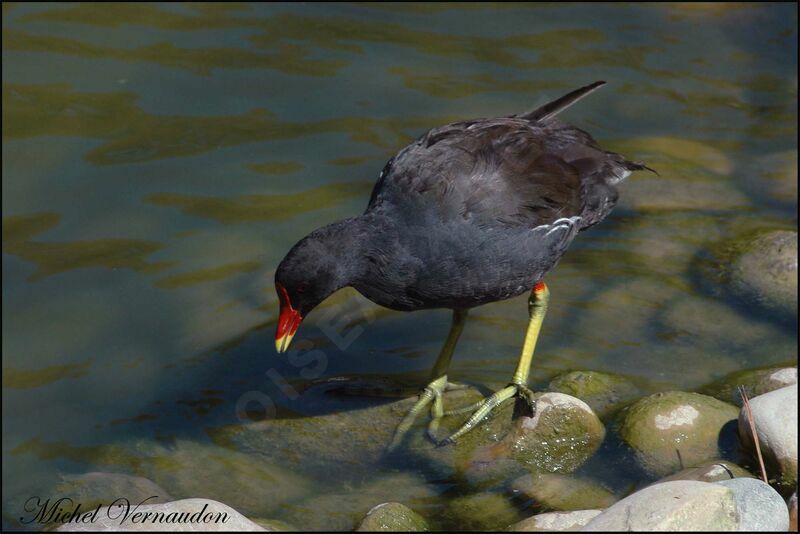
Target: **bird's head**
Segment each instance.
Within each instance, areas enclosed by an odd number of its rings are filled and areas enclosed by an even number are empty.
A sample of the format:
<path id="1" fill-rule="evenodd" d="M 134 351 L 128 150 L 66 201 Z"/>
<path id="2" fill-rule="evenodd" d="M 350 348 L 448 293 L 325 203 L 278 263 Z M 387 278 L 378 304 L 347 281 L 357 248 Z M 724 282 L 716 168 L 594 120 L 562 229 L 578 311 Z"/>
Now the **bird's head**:
<path id="1" fill-rule="evenodd" d="M 341 234 L 332 224 L 313 232 L 305 237 L 292 248 L 277 268 L 275 276 L 275 285 L 280 303 L 280 311 L 275 338 L 277 352 L 281 353 L 287 350 L 301 323 L 307 314 L 333 293 L 351 282 L 354 271 L 353 251 Z"/>

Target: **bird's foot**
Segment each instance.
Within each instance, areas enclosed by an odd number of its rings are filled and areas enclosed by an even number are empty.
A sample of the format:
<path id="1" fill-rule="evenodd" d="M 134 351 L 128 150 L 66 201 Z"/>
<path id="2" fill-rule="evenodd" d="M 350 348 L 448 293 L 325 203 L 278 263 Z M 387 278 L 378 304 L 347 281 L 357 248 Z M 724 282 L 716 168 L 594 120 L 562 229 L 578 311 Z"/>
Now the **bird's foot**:
<path id="1" fill-rule="evenodd" d="M 533 391 L 523 384 L 512 383 L 488 397 L 476 403 L 459 409 L 446 412 L 442 415 L 454 415 L 474 411 L 471 417 L 453 434 L 440 442 L 439 445 L 441 446 L 453 443 L 476 426 L 484 419 L 491 414 L 492 411 L 508 400 L 517 397 L 523 398 L 527 403 L 532 413 L 535 413 L 535 403 Z"/>
<path id="2" fill-rule="evenodd" d="M 465 389 L 466 385 L 448 382 L 446 375 L 443 375 L 427 385 L 420 394 L 418 400 L 406 415 L 396 429 L 394 436 L 388 448 L 389 452 L 395 450 L 409 430 L 420 413 L 430 404 L 431 420 L 428 425 L 427 432 L 428 436 L 435 442 L 437 442 L 436 434 L 438 430 L 440 422 L 445 413 L 443 406 L 443 396 L 445 392 L 450 391 Z"/>

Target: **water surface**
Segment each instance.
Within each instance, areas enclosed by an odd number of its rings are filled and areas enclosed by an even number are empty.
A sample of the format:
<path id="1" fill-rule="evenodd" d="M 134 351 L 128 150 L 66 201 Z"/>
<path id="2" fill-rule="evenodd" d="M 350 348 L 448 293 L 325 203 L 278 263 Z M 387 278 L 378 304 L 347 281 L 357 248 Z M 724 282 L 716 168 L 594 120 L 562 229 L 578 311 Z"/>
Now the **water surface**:
<path id="1" fill-rule="evenodd" d="M 292 394 L 312 380 L 340 376 L 377 377 L 423 384 L 450 322 L 444 309 L 405 314 L 380 309 L 347 289 L 310 316 L 297 337 L 320 352 L 312 359 L 278 357 L 272 341 L 278 309 L 272 283 L 274 269 L 291 245 L 317 226 L 361 212 L 385 160 L 426 129 L 449 121 L 519 112 L 599 78 L 610 84 L 564 116 L 606 145 L 659 169 L 663 185 L 650 176 L 633 177 L 622 193 L 627 198 L 607 221 L 578 238 L 548 281 L 553 296 L 530 382 L 539 389 L 560 372 L 579 368 L 626 374 L 646 391 L 697 388 L 732 371 L 797 360 L 797 328 L 732 300 L 723 284 L 703 274 L 716 246 L 749 230 L 796 227 L 796 192 L 771 189 L 797 158 L 797 10 L 794 4 L 577 5 L 167 4 L 3 4 L 3 525 L 15 526 L 23 502 L 32 495 L 51 495 L 63 476 L 91 471 L 138 472 L 137 460 L 115 453 L 131 443 L 187 442 L 210 447 L 216 429 L 246 421 L 242 400 L 255 392 L 275 404 L 277 415 L 324 411 L 317 398 Z M 525 296 L 474 310 L 451 368 L 451 378 L 478 384 L 503 384 L 513 371 L 527 318 Z M 311 492 L 249 514 L 291 519 L 292 505 L 318 498 L 348 499 L 348 487 L 320 475 Z M 597 460 L 584 470 L 620 489 L 638 480 L 617 479 Z M 430 481 L 432 511 L 447 503 L 448 494 Z M 248 507 L 238 492 L 220 498 L 235 508 Z M 367 483 L 388 475 L 376 467 Z"/>

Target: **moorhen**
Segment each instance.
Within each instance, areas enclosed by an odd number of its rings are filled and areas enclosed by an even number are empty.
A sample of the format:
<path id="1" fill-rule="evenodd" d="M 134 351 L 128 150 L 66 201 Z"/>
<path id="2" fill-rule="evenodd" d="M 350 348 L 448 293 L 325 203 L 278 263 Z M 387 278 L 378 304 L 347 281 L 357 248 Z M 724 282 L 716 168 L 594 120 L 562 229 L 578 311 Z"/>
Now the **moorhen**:
<path id="1" fill-rule="evenodd" d="M 475 410 L 464 426 L 439 444 L 454 442 L 505 401 L 519 395 L 534 408 L 532 394 L 527 382 L 534 350 L 548 303 L 549 291 L 542 279 L 557 263 L 577 233 L 598 223 L 609 214 L 619 197 L 615 186 L 632 172 L 649 168 L 602 149 L 587 132 L 555 120 L 556 115 L 605 84 L 599 80 L 525 114 L 453 123 L 428 131 L 386 163 L 362 215 L 329 224 L 310 233 L 291 249 L 276 270 L 275 283 L 281 306 L 275 342 L 278 353 L 286 351 L 303 318 L 334 291 L 349 285 L 373 302 L 395 310 L 408 311 L 432 308 L 453 309 L 450 332 L 434 366 L 431 381 L 395 432 L 392 449 L 429 403 L 432 417 L 427 430 L 433 440 L 443 412 L 443 393 L 460 387 L 448 382 L 446 371 L 470 308 L 517 296 L 529 289 L 529 323 L 518 366 L 508 386 L 474 405 L 447 414 Z"/>

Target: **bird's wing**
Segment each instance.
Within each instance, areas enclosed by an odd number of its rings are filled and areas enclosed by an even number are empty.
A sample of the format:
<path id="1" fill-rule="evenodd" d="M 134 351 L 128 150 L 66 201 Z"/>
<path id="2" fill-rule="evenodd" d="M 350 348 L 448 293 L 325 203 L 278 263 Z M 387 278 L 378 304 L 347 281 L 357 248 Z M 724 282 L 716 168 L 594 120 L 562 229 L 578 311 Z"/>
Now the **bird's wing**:
<path id="1" fill-rule="evenodd" d="M 579 170 L 563 159 L 562 154 L 568 149 L 575 151 L 565 139 L 563 146 L 555 146 L 544 126 L 538 129 L 528 120 L 508 117 L 474 122 L 456 123 L 432 130 L 402 151 L 387 164 L 373 192 L 368 210 L 387 204 L 404 209 L 418 217 L 424 214 L 433 214 L 444 220 L 463 220 L 477 225 L 531 228 L 551 223 L 559 219 L 580 216 L 584 204 Z M 584 160 L 592 152 L 603 153 L 588 146 L 580 155 Z"/>

